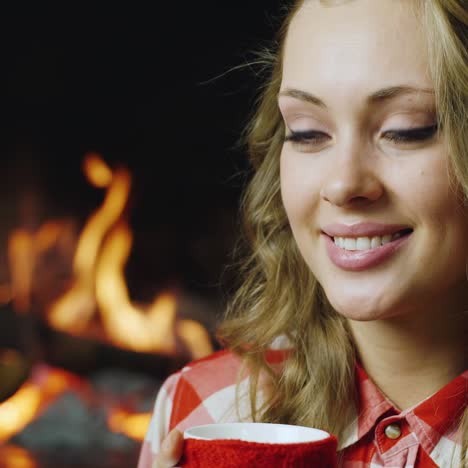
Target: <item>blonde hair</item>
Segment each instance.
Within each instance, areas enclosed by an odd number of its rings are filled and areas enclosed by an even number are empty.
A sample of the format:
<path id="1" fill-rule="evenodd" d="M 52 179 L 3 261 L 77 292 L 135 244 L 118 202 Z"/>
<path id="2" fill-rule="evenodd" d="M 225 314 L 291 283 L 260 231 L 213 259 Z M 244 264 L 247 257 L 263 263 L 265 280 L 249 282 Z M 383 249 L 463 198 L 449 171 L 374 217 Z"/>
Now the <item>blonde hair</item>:
<path id="1" fill-rule="evenodd" d="M 219 330 L 220 339 L 235 352 L 242 356 L 251 376 L 251 408 L 253 420 L 315 426 L 331 432 L 341 439 L 358 407 L 354 373 L 356 353 L 345 319 L 331 307 L 322 289 L 298 251 L 281 201 L 280 188 L 279 159 L 284 137 L 284 125 L 277 106 L 277 97 L 281 82 L 285 38 L 291 21 L 305 0 L 299 0 L 289 9 L 278 35 L 276 50 L 267 57 L 271 64 L 271 73 L 258 101 L 257 110 L 247 129 L 248 150 L 254 174 L 242 201 L 244 238 L 248 251 L 240 266 L 241 285 L 229 305 L 225 320 Z M 448 142 L 452 175 L 468 199 L 468 79 L 467 40 L 468 12 L 462 0 L 417 0 L 422 22 L 428 36 L 430 67 L 435 89 L 439 123 Z M 265 357 L 274 339 L 286 335 L 292 348 L 280 372 L 268 364 Z M 273 388 L 269 398 L 259 407 L 256 396 L 260 376 L 266 373 Z M 468 409 L 461 420 L 462 448 L 462 464 L 468 445 Z M 344 3 L 334 0 L 332 4 Z"/>

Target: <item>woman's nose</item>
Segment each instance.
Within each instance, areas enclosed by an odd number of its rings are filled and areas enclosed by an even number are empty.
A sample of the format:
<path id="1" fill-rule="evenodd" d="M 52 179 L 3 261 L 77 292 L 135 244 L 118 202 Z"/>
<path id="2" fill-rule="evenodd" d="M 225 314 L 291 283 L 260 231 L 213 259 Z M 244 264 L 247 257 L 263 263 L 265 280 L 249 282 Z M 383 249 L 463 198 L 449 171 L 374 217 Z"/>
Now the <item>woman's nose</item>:
<path id="1" fill-rule="evenodd" d="M 381 178 L 382 174 L 379 174 L 375 167 L 365 163 L 365 157 L 357 156 L 341 158 L 325 177 L 322 187 L 321 192 L 322 199 L 334 205 L 341 207 L 349 206 L 358 204 L 360 205 L 374 202 L 380 199 L 384 191 L 383 183 Z"/>

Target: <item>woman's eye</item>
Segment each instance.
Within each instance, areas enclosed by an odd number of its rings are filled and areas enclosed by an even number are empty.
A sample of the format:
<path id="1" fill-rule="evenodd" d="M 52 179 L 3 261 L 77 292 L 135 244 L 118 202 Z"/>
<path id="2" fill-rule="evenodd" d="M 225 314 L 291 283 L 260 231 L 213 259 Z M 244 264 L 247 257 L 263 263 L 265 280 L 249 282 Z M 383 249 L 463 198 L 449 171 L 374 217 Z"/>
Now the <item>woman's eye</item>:
<path id="1" fill-rule="evenodd" d="M 285 137 L 284 142 L 290 142 L 294 145 L 298 145 L 300 147 L 308 147 L 321 144 L 328 140 L 329 136 L 325 133 L 320 131 L 312 130 L 304 131 L 296 132 L 292 131 L 287 135 Z"/>
<path id="2" fill-rule="evenodd" d="M 421 142 L 432 139 L 438 130 L 437 124 L 435 124 L 430 126 L 410 129 L 406 130 L 391 130 L 383 132 L 382 136 L 387 140 L 394 143 L 410 143 Z"/>

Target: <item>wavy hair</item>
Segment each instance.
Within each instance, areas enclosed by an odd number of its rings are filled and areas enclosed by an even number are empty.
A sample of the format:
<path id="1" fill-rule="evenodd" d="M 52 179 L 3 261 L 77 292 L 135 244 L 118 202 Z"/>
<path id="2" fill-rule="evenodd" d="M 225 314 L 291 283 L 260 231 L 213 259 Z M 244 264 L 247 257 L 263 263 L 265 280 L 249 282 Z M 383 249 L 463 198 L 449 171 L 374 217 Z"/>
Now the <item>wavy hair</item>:
<path id="1" fill-rule="evenodd" d="M 322 289 L 303 259 L 295 243 L 281 199 L 279 162 L 285 130 L 277 104 L 277 96 L 280 90 L 285 38 L 292 19 L 306 0 L 299 0 L 290 5 L 277 36 L 275 46 L 264 58 L 270 65 L 268 79 L 257 102 L 256 111 L 246 130 L 248 149 L 253 175 L 242 200 L 243 238 L 243 258 L 239 266 L 242 283 L 231 300 L 224 320 L 218 332 L 221 341 L 241 356 L 251 376 L 250 399 L 252 416 L 255 421 L 276 422 L 318 427 L 335 434 L 340 440 L 358 409 L 354 372 L 356 353 L 345 319 L 332 309 Z M 468 12 L 463 0 L 414 0 L 427 36 L 430 70 L 435 88 L 438 119 L 448 142 L 452 180 L 468 198 L 468 76 L 467 43 Z M 279 371 L 266 361 L 266 352 L 278 337 L 286 337 L 290 345 L 289 355 Z M 460 422 L 462 441 L 462 461 L 463 466 L 468 442 L 468 409 Z M 269 375 L 270 396 L 260 405 L 257 398 L 260 379 Z M 331 6 L 348 0 L 322 0 Z"/>

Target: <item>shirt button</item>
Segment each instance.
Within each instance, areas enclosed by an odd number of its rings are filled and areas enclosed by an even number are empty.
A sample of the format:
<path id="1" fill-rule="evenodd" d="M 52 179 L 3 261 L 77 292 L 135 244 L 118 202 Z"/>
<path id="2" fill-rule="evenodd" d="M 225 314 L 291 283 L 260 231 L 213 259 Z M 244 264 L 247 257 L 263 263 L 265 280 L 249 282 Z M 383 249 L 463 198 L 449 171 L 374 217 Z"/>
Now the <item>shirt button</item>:
<path id="1" fill-rule="evenodd" d="M 401 435 L 401 429 L 399 424 L 397 423 L 392 423 L 387 426 L 384 431 L 387 438 L 392 439 L 398 439 Z"/>

